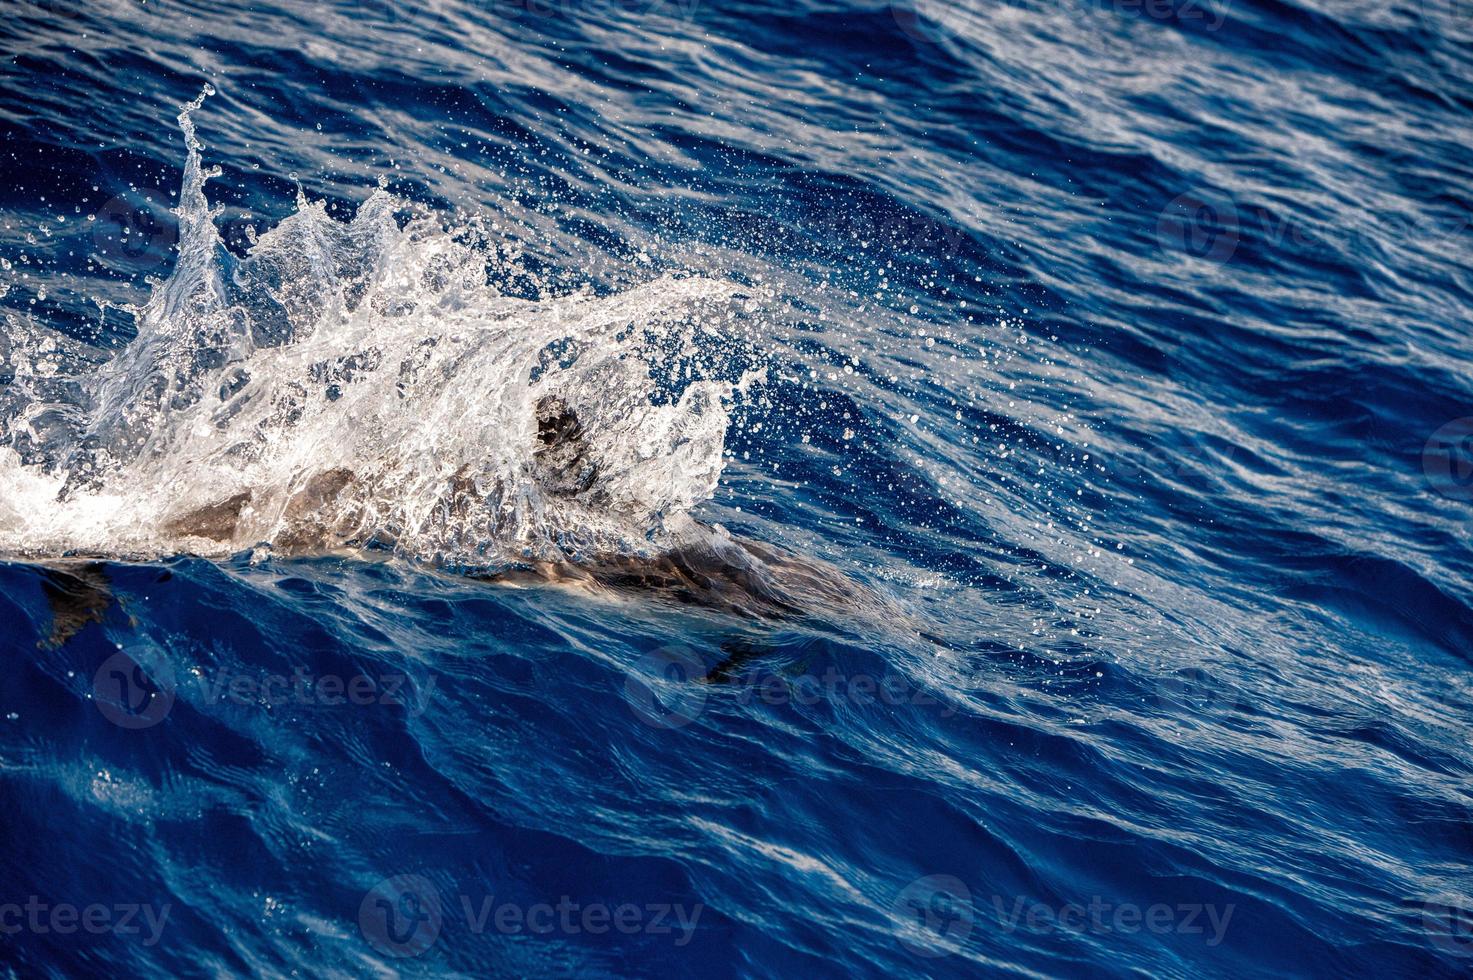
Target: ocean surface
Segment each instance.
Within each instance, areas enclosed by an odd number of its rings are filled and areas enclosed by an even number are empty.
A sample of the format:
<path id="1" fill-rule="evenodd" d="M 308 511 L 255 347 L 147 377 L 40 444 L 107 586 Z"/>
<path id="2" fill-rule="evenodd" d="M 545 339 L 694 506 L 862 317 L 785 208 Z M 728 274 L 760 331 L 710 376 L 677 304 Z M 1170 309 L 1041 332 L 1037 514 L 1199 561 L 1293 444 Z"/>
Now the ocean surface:
<path id="1" fill-rule="evenodd" d="M 785 0 L 280 0 L 7 0 L 0 21 L 0 976 L 1439 977 L 1473 973 L 1473 4 L 1466 0 Z"/>

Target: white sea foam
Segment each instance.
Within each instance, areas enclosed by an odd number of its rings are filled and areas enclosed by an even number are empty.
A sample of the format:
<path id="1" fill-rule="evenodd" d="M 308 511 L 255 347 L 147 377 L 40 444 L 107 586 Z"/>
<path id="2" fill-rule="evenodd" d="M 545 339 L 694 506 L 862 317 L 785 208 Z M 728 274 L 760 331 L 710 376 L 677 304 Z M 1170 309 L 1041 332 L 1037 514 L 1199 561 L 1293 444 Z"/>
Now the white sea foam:
<path id="1" fill-rule="evenodd" d="M 11 382 L 0 424 L 0 552 L 29 556 L 75 553 L 130 556 L 231 553 L 281 541 L 289 526 L 289 500 L 318 473 L 351 470 L 356 480 L 315 517 L 349 543 L 381 542 L 409 556 L 446 563 L 490 566 L 523 559 L 658 548 L 691 507 L 712 494 L 721 471 L 730 400 L 759 376 L 712 356 L 721 335 L 752 314 L 735 283 L 700 276 L 664 277 L 616 295 L 573 294 L 528 300 L 497 289 L 495 236 L 489 219 L 447 228 L 442 218 L 376 189 L 346 224 L 299 195 L 297 209 L 237 260 L 223 248 L 204 189 L 208 178 L 191 118 L 209 89 L 178 115 L 189 148 L 177 214 L 180 231 L 177 265 L 136 313 L 138 337 L 109 362 L 87 365 L 54 333 L 11 320 L 4 339 Z M 593 489 L 575 496 L 553 494 L 538 479 L 536 404 L 554 394 L 576 410 L 599 475 Z M 170 526 L 180 516 L 240 494 L 251 495 L 233 532 L 217 542 Z"/>

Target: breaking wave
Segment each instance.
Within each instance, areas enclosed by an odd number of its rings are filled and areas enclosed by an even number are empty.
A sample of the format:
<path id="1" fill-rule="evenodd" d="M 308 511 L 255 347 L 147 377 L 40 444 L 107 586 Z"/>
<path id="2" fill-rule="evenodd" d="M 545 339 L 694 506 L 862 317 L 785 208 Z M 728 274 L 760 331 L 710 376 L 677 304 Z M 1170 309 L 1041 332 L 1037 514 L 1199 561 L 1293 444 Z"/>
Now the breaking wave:
<path id="1" fill-rule="evenodd" d="M 625 292 L 518 295 L 501 284 L 530 277 L 494 216 L 453 223 L 379 186 L 344 223 L 298 192 L 296 211 L 236 256 L 223 244 L 204 186 L 219 170 L 204 168 L 191 116 L 213 91 L 208 87 L 177 116 L 189 151 L 178 204 L 178 262 L 141 307 L 128 308 L 138 336 L 113 358 L 11 316 L 5 337 L 8 384 L 0 414 L 0 551 L 23 557 L 81 554 L 129 557 L 232 554 L 254 548 L 380 547 L 437 564 L 483 568 L 524 561 L 658 550 L 717 485 L 731 409 L 763 375 L 750 338 L 754 304 L 735 281 L 665 274 Z M 580 474 L 550 473 L 539 451 L 537 408 L 550 403 L 567 407 L 581 429 Z"/>

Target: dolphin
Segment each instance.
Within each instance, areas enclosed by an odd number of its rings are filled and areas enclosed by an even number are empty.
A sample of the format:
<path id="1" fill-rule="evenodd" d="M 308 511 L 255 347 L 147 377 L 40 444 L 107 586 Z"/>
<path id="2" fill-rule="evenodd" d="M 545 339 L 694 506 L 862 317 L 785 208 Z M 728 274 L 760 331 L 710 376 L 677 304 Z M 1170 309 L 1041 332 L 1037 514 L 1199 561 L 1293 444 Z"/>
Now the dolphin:
<path id="1" fill-rule="evenodd" d="M 700 608 L 768 624 L 796 621 L 824 611 L 848 618 L 859 612 L 877 619 L 898 613 L 893 604 L 826 562 L 789 552 L 772 545 L 733 536 L 721 528 L 696 522 L 669 551 L 650 557 L 611 553 L 571 560 L 531 561 L 500 572 L 473 576 L 487 582 L 511 585 L 549 585 L 638 594 L 676 605 Z M 360 478 L 346 468 L 328 468 L 309 477 L 289 496 L 283 511 L 283 529 L 272 542 L 275 549 L 288 554 L 305 555 L 350 551 L 358 544 L 342 516 L 341 498 Z M 533 474 L 543 489 L 557 497 L 580 498 L 596 492 L 600 470 L 577 413 L 555 394 L 537 401 Z M 104 565 L 95 560 L 75 559 L 47 566 L 43 588 L 53 611 L 53 631 L 45 645 L 59 646 L 90 623 L 100 622 L 112 602 Z M 168 519 L 163 528 L 171 534 L 223 543 L 233 539 L 253 494 L 243 491 Z M 735 664 L 761 652 L 749 643 L 732 653 L 708 679 L 717 680 Z"/>

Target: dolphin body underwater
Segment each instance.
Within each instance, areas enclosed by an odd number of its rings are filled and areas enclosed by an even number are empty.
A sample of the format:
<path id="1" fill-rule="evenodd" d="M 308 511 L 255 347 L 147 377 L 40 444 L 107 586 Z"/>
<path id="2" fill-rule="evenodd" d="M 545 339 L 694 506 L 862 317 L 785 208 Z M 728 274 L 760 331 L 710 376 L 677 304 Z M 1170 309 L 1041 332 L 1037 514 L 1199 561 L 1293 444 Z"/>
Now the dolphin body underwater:
<path id="1" fill-rule="evenodd" d="M 449 234 L 429 215 L 396 219 L 400 205 L 382 187 L 361 204 L 351 223 L 338 223 L 299 193 L 298 211 L 256 241 L 244 259 L 227 256 L 203 187 L 207 178 L 191 115 L 214 90 L 208 84 L 177 116 L 187 151 L 178 204 L 179 238 L 174 271 L 138 310 L 138 335 L 101 374 L 85 377 L 85 388 L 98 381 L 87 426 L 69 452 L 57 502 L 99 483 L 92 447 L 128 446 L 125 455 L 141 454 L 151 432 L 150 411 L 129 415 L 135 403 L 155 411 L 194 410 L 179 429 L 210 432 L 240 422 L 241 444 L 253 451 L 252 434 L 295 424 L 308 386 L 330 381 L 333 404 L 357 375 L 372 376 L 380 359 L 398 355 L 399 371 L 382 373 L 389 405 L 415 391 L 419 407 L 444 405 L 445 378 L 545 369 L 544 354 L 570 338 L 561 323 L 587 316 L 567 368 L 583 344 L 620 336 L 629 323 L 656 309 L 674 324 L 688 311 L 735 299 L 734 291 L 703 277 L 659 280 L 594 308 L 578 297 L 539 312 L 558 334 L 528 330 L 539 350 L 505 341 L 519 329 L 517 301 L 485 286 L 487 254 Z M 564 585 L 597 592 L 625 592 L 733 615 L 749 622 L 780 623 L 831 613 L 832 624 L 910 622 L 896 606 L 829 565 L 686 518 L 684 507 L 661 552 L 634 554 L 618 545 L 554 546 L 541 560 L 525 560 L 480 578 L 508 585 Z M 289 483 L 229 484 L 214 501 L 149 519 L 147 530 L 163 532 L 173 553 L 219 556 L 266 544 L 273 556 L 368 556 L 398 551 L 406 530 L 372 512 L 384 493 L 371 462 L 337 462 L 294 472 Z M 532 406 L 532 425 L 506 427 L 533 441 L 522 473 L 542 500 L 591 512 L 617 511 L 618 464 L 592 446 L 594 425 L 558 394 L 542 394 Z M 112 607 L 104 561 L 129 561 L 131 555 L 97 551 L 95 542 L 79 550 L 22 550 L 18 560 L 41 565 L 54 625 L 50 643 L 61 644 Z M 520 492 L 466 466 L 436 485 L 433 510 L 444 519 L 450 553 L 497 537 L 501 519 Z M 280 386 L 282 401 L 243 393 L 251 374 L 242 368 L 215 378 L 206 372 L 238 361 L 243 350 L 260 351 L 268 362 L 303 339 L 324 337 L 321 360 Z M 589 387 L 614 384 L 616 396 L 626 397 L 622 354 L 594 361 L 582 374 Z M 406 346 L 399 318 L 442 316 L 444 329 Z M 205 413 L 210 386 L 217 380 L 221 407 Z M 362 353 L 342 358 L 337 342 L 356 344 Z M 48 335 L 35 349 L 49 352 L 56 339 Z M 0 369 L 8 351 L 0 333 Z M 434 542 L 413 552 L 435 554 Z M 449 400 L 483 395 L 474 389 Z M 30 347 L 15 341 L 10 354 Z"/>
<path id="2" fill-rule="evenodd" d="M 673 604 L 702 608 L 765 624 L 791 623 L 825 611 L 849 618 L 859 613 L 894 615 L 893 604 L 825 562 L 792 554 L 773 546 L 733 536 L 721 528 L 698 523 L 674 548 L 655 556 L 604 554 L 578 560 L 534 560 L 501 572 L 471 576 L 488 582 L 515 586 L 552 585 L 646 595 Z M 272 542 L 273 551 L 290 557 L 353 553 L 370 543 L 354 539 L 352 521 L 343 521 L 337 502 L 360 478 L 350 469 L 332 468 L 313 475 L 286 501 L 284 531 Z M 535 473 L 541 487 L 556 496 L 576 498 L 596 491 L 600 470 L 588 449 L 579 417 L 562 399 L 549 394 L 536 403 Z M 53 631 L 43 646 L 59 647 L 91 623 L 100 623 L 114 602 L 102 560 L 80 555 L 44 563 L 42 588 L 53 614 Z M 171 534 L 217 542 L 231 541 L 253 496 L 248 490 L 169 519 L 163 528 Z M 742 662 L 761 653 L 761 647 L 738 641 L 722 645 L 728 656 L 702 679 L 711 682 L 723 680 Z"/>

